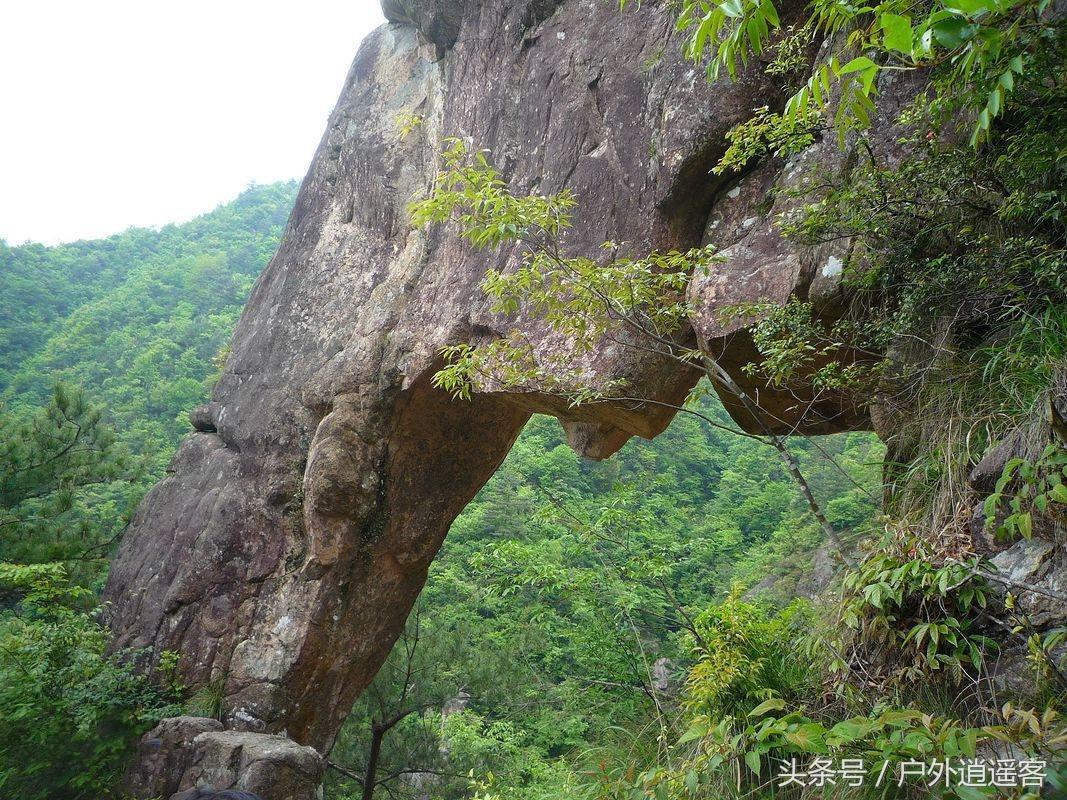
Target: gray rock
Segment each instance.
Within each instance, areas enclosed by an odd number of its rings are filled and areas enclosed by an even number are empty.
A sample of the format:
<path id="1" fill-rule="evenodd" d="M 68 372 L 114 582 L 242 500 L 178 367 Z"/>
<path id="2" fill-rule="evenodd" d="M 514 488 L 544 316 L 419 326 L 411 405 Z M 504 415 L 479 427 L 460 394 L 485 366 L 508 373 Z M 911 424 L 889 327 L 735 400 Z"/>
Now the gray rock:
<path id="1" fill-rule="evenodd" d="M 468 708 L 471 700 L 471 696 L 465 689 L 461 689 L 454 697 L 448 699 L 443 705 L 441 709 L 441 714 L 443 718 L 463 711 Z"/>
<path id="2" fill-rule="evenodd" d="M 503 319 L 492 313 L 478 286 L 488 266 L 508 263 L 516 254 L 475 252 L 449 229 L 414 230 L 405 217 L 409 199 L 430 187 L 444 138 L 458 133 L 487 148 L 517 192 L 573 190 L 582 205 L 564 245 L 572 252 L 594 253 L 605 239 L 624 241 L 633 252 L 699 245 L 713 204 L 726 183 L 708 173 L 723 151 L 725 130 L 749 115 L 755 97 L 780 103 L 781 93 L 756 67 L 732 82 L 709 85 L 702 70 L 682 59 L 671 11 L 655 3 L 621 13 L 611 4 L 496 2 L 406 4 L 409 15 L 464 12 L 457 40 L 442 58 L 409 23 L 384 25 L 362 44 L 297 201 L 280 248 L 253 289 L 211 404 L 193 414 L 195 430 L 179 448 L 170 475 L 145 498 L 120 548 L 106 590 L 117 647 L 181 652 L 180 675 L 192 687 L 225 678 L 227 727 L 266 733 L 286 731 L 298 741 L 327 749 L 342 720 L 392 647 L 451 521 L 492 473 L 533 411 L 559 415 L 575 448 L 588 457 L 606 458 L 634 435 L 654 437 L 671 421 L 670 408 L 628 402 L 569 408 L 566 401 L 536 392 L 503 394 L 489 389 L 468 402 L 455 402 L 431 385 L 441 346 L 520 327 L 546 353 L 564 346 L 536 318 Z M 589 355 L 581 365 L 596 382 L 626 377 L 631 395 L 677 404 L 697 379 L 697 373 L 639 348 L 611 346 Z M 730 337 L 704 338 L 738 369 L 751 355 Z M 401 140 L 396 119 L 421 114 L 423 125 Z M 783 413 L 783 427 L 798 422 Z"/>
<path id="3" fill-rule="evenodd" d="M 440 57 L 455 44 L 468 0 L 382 0 L 381 5 L 386 19 L 394 23 L 410 25 L 416 28 L 425 39 L 435 45 L 437 56 Z"/>
<path id="4" fill-rule="evenodd" d="M 200 432 L 211 433 L 217 433 L 216 422 L 216 417 L 218 410 L 214 404 L 209 403 L 195 407 L 189 414 L 189 420 L 193 429 Z"/>
<path id="5" fill-rule="evenodd" d="M 1006 550 L 994 556 L 991 560 L 996 567 L 1000 576 L 1019 584 L 1025 584 L 1035 581 L 1056 549 L 1054 543 L 1038 539 L 1021 539 Z"/>
<path id="6" fill-rule="evenodd" d="M 218 791 L 231 789 L 250 792 L 272 800 L 322 800 L 321 784 L 326 768 L 325 759 L 312 748 L 300 745 L 282 736 L 225 731 L 213 731 L 200 734 L 195 738 L 191 761 L 181 778 L 178 791 L 172 795 L 172 800 L 182 800 L 200 787 L 210 787 Z"/>
<path id="7" fill-rule="evenodd" d="M 214 719 L 183 716 L 163 720 L 139 741 L 136 756 L 124 780 L 124 790 L 131 796 L 137 798 L 168 797 L 177 791 L 182 776 L 193 759 L 195 738 L 202 733 L 222 731 L 222 724 Z"/>
<path id="8" fill-rule="evenodd" d="M 1017 608 L 1026 615 L 1032 625 L 1039 630 L 1063 623 L 1067 618 L 1067 583 L 1067 572 L 1063 569 L 1067 558 L 1067 551 L 1062 544 L 1036 537 L 1029 540 L 1020 540 L 992 558 L 991 563 L 997 568 L 997 576 L 1011 582 L 1007 587 L 1017 598 Z"/>
<path id="9" fill-rule="evenodd" d="M 655 660 L 652 666 L 651 675 L 652 688 L 658 693 L 673 696 L 676 692 L 678 688 L 674 673 L 676 668 L 673 662 L 669 658 L 661 657 Z"/>

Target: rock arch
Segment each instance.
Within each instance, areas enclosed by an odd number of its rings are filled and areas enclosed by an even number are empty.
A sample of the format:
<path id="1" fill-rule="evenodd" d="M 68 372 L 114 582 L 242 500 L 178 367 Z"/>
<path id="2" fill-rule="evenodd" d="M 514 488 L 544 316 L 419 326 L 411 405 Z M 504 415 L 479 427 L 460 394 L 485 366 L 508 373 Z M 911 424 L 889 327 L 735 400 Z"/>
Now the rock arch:
<path id="1" fill-rule="evenodd" d="M 180 653 L 179 672 L 186 684 L 222 686 L 228 729 L 286 736 L 325 752 L 355 698 L 372 678 L 399 633 L 452 520 L 497 468 L 532 411 L 560 416 L 574 449 L 592 458 L 609 457 L 632 435 L 655 436 L 672 417 L 662 406 L 598 406 L 577 413 L 542 395 L 477 395 L 471 403 L 454 402 L 430 384 L 441 346 L 520 327 L 544 348 L 559 346 L 535 320 L 502 320 L 489 311 L 478 287 L 488 261 L 444 230 L 416 231 L 405 220 L 406 203 L 431 184 L 444 137 L 458 135 L 490 149 L 517 191 L 573 189 L 581 207 L 565 246 L 587 253 L 606 240 L 624 240 L 635 251 L 694 246 L 710 235 L 732 255 L 722 275 L 693 289 L 702 310 L 691 336 L 733 368 L 752 360 L 752 345 L 745 332 L 719 322 L 713 309 L 732 302 L 809 292 L 832 304 L 837 283 L 819 265 L 827 254 L 790 250 L 769 224 L 771 186 L 792 174 L 770 161 L 737 185 L 708 173 L 722 152 L 723 133 L 758 105 L 781 100 L 781 92 L 756 69 L 735 83 L 708 84 L 703 71 L 684 61 L 667 4 L 648 3 L 623 15 L 610 3 L 575 0 L 399 0 L 386 4 L 397 21 L 378 29 L 361 46 L 297 200 L 280 249 L 258 281 L 234 335 L 232 353 L 210 403 L 192 413 L 193 426 L 162 482 L 145 498 L 120 548 L 106 590 L 116 648 L 139 650 L 152 662 L 166 649 Z M 607 347 L 589 358 L 590 373 L 605 378 L 627 377 L 641 398 L 677 403 L 698 376 L 642 351 Z M 867 426 L 866 413 L 846 411 L 835 399 L 764 395 L 786 427 L 799 423 L 814 433 Z M 400 137 L 398 119 L 418 120 L 412 135 Z"/>

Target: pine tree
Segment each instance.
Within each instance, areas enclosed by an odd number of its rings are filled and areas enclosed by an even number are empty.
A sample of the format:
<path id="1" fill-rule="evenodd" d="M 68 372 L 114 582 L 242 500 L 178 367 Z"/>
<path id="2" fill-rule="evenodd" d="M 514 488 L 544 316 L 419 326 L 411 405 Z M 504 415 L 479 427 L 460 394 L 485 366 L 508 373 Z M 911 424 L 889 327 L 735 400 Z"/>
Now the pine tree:
<path id="1" fill-rule="evenodd" d="M 99 538 L 100 521 L 85 510 L 84 495 L 89 487 L 133 476 L 136 468 L 105 418 L 103 410 L 91 402 L 80 389 L 57 383 L 48 405 L 28 415 L 0 406 L 0 559 L 28 562 L 64 560 L 76 557 Z"/>

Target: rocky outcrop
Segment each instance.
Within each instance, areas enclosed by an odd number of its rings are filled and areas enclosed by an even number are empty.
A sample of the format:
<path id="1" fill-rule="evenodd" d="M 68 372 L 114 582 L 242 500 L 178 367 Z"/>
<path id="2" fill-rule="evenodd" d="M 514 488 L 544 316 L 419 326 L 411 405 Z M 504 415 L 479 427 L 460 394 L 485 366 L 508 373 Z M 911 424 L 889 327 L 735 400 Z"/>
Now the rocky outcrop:
<path id="1" fill-rule="evenodd" d="M 201 733 L 222 731 L 223 727 L 219 721 L 207 718 L 183 716 L 164 720 L 142 737 L 139 743 L 131 771 L 126 777 L 124 789 L 131 796 L 137 798 L 168 798 L 177 791 L 186 770 L 197 759 L 194 742 Z"/>
<path id="2" fill-rule="evenodd" d="M 236 790 L 284 800 L 322 800 L 321 786 L 327 763 L 313 748 L 300 745 L 283 736 L 223 730 L 222 724 L 212 718 L 178 717 L 164 720 L 141 739 L 135 759 L 123 787 L 128 796 L 136 798 L 161 798 L 165 800 L 183 800 L 209 788 L 217 791 Z"/>
<path id="3" fill-rule="evenodd" d="M 171 796 L 171 800 L 182 800 L 200 788 L 209 787 L 218 791 L 237 790 L 268 798 L 283 798 L 287 800 L 322 800 L 322 784 L 327 762 L 313 748 L 299 745 L 286 737 L 233 731 L 200 733 L 194 740 L 191 761 L 178 783 L 178 792 Z"/>
<path id="4" fill-rule="evenodd" d="M 561 347 L 537 320 L 492 314 L 478 286 L 487 268 L 512 263 L 515 252 L 475 253 L 447 229 L 414 230 L 406 218 L 407 203 L 430 187 L 445 137 L 458 136 L 489 149 L 516 192 L 573 190 L 581 206 L 563 245 L 572 252 L 592 253 L 606 240 L 622 241 L 633 253 L 718 242 L 730 257 L 722 277 L 694 283 L 692 300 L 701 309 L 690 336 L 738 376 L 755 352 L 743 327 L 721 324 L 715 310 L 734 301 L 782 300 L 795 292 L 833 304 L 840 254 L 796 251 L 770 229 L 772 188 L 793 175 L 797 165 L 767 162 L 740 181 L 709 173 L 724 150 L 724 133 L 759 105 L 781 103 L 783 93 L 756 64 L 737 81 L 709 84 L 702 69 L 682 59 L 670 4 L 647 2 L 621 13 L 613 3 L 573 0 L 387 0 L 388 19 L 360 48 L 292 213 L 281 247 L 252 291 L 211 403 L 191 414 L 194 430 L 181 445 L 167 477 L 144 499 L 114 562 L 106 593 L 117 646 L 156 659 L 166 650 L 180 653 L 179 675 L 191 687 L 212 682 L 224 686 L 227 729 L 287 736 L 301 744 L 327 750 L 359 691 L 370 681 L 399 634 L 451 522 L 494 471 L 533 411 L 558 415 L 574 448 L 590 458 L 608 457 L 633 435 L 653 437 L 663 429 L 698 375 L 641 348 L 606 343 L 582 364 L 595 380 L 628 379 L 627 394 L 649 400 L 573 408 L 539 393 L 483 393 L 458 403 L 431 385 L 442 345 L 490 339 L 518 326 L 545 353 Z M 869 419 L 832 397 L 764 390 L 759 397 L 777 415 L 780 431 L 824 432 L 868 426 Z M 230 747 L 230 734 L 209 731 L 196 738 L 216 749 Z M 744 427 L 754 425 L 728 395 L 726 403 Z M 399 136 L 400 119 L 416 122 L 411 136 Z M 822 148 L 810 157 L 841 159 Z"/>

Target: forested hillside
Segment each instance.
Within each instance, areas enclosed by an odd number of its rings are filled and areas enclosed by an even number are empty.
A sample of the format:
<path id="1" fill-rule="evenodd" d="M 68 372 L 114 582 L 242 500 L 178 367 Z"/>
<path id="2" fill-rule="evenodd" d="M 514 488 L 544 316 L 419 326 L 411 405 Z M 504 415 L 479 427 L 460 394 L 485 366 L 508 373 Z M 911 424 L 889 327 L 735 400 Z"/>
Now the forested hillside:
<path id="1" fill-rule="evenodd" d="M 115 428 L 116 446 L 128 456 L 116 482 L 96 482 L 74 496 L 62 527 L 0 539 L 0 559 L 33 560 L 80 557 L 90 550 L 93 562 L 77 564 L 78 571 L 101 579 L 104 549 L 92 549 L 112 540 L 135 503 L 161 475 L 188 423 L 187 411 L 207 398 L 219 368 L 217 358 L 227 342 L 253 282 L 276 248 L 296 192 L 295 182 L 251 187 L 232 202 L 187 223 L 155 230 L 133 229 L 106 239 L 48 247 L 33 244 L 11 248 L 0 241 L 0 348 L 0 407 L 8 418 L 26 419 L 47 403 L 57 382 L 82 392 L 89 403 L 102 406 L 104 423 Z M 79 525 L 81 516 L 93 519 L 91 526 Z"/>
<path id="2" fill-rule="evenodd" d="M 504 797 L 563 798 L 590 791 L 588 774 L 605 755 L 626 753 L 675 706 L 693 657 L 688 614 L 758 585 L 769 609 L 787 604 L 795 593 L 811 596 L 812 553 L 821 545 L 821 532 L 773 450 L 746 437 L 705 428 L 696 418 L 683 414 L 654 442 L 633 441 L 608 462 L 583 462 L 564 444 L 557 421 L 539 416 L 530 423 L 499 471 L 452 527 L 404 638 L 345 726 L 332 758 L 363 773 L 372 737 L 372 723 L 405 715 L 383 738 L 380 773 L 391 794 L 456 798 L 470 792 L 470 771 Z M 813 443 L 797 440 L 796 451 L 835 527 L 851 532 L 875 514 L 882 447 L 868 434 L 847 434 Z M 360 787 L 335 770 L 334 798 L 360 797 Z M 698 406 L 721 424 L 729 421 L 716 401 Z M 797 614 L 809 613 L 803 604 L 792 606 Z M 423 775 L 413 784 L 410 771 Z"/>
<path id="3" fill-rule="evenodd" d="M 137 452 L 164 459 L 187 427 L 184 415 L 191 406 L 204 400 L 216 369 L 212 361 L 227 341 L 253 281 L 276 248 L 296 192 L 295 182 L 250 187 L 235 200 L 186 224 L 165 226 L 161 230 L 133 229 L 101 241 L 82 241 L 56 247 L 33 245 L 10 247 L 0 241 L 0 295 L 6 299 L 0 309 L 0 399 L 10 406 L 40 406 L 57 380 L 80 385 L 109 408 L 125 441 Z"/>

